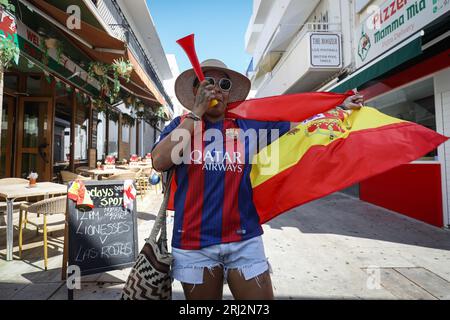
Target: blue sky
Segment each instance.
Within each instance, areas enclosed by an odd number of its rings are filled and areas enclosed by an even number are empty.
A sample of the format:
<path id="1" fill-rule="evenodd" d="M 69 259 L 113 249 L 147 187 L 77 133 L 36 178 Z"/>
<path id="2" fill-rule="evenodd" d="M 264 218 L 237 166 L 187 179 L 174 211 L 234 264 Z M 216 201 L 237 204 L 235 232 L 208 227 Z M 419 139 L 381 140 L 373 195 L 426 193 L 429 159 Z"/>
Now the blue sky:
<path id="1" fill-rule="evenodd" d="M 184 52 L 175 41 L 189 34 L 194 33 L 196 50 L 200 62 L 206 59 L 215 58 L 222 60 L 228 67 L 244 74 L 252 57 L 245 52 L 245 34 L 252 11 L 253 0 L 147 0 L 149 9 L 165 52 L 175 54 L 181 72 L 192 67 Z"/>

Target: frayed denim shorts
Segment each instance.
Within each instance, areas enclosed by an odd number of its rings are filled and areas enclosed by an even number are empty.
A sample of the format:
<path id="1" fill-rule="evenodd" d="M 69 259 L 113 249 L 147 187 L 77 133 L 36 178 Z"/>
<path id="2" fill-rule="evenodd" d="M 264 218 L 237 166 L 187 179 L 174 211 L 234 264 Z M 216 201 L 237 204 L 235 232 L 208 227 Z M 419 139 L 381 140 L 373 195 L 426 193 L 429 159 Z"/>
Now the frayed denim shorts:
<path id="1" fill-rule="evenodd" d="M 203 284 L 203 279 L 204 267 L 211 271 L 214 267 L 221 266 L 224 271 L 224 281 L 226 284 L 227 274 L 229 269 L 235 269 L 239 270 L 245 279 L 248 280 L 256 277 L 268 270 L 271 272 L 271 267 L 265 255 L 263 242 L 261 235 L 244 241 L 220 244 L 206 247 L 199 250 L 185 250 L 176 248 L 172 248 L 173 261 L 171 273 L 173 278 L 183 283 L 192 284 Z"/>

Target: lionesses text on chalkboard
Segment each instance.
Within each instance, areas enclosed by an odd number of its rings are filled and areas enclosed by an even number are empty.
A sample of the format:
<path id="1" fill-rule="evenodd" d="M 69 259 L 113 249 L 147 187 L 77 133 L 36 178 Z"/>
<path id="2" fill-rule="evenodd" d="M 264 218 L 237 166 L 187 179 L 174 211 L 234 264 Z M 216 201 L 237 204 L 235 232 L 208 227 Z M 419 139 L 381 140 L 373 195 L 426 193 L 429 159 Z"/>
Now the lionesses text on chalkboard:
<path id="1" fill-rule="evenodd" d="M 83 181 L 89 193 L 94 205 L 94 209 L 78 208 L 73 200 L 68 199 L 69 217 L 69 265 L 79 265 L 82 275 L 96 273 L 125 267 L 133 265 L 138 253 L 137 245 L 136 201 L 134 199 L 133 210 L 125 209 L 123 203 L 124 186 L 122 181 Z"/>

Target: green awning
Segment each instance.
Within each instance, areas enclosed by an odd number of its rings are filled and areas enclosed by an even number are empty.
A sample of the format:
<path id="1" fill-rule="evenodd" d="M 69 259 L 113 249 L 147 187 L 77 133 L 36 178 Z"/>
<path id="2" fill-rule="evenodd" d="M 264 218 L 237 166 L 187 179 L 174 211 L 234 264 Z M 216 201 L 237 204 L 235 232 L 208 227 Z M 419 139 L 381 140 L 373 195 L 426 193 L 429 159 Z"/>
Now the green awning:
<path id="1" fill-rule="evenodd" d="M 374 79 L 381 76 L 389 71 L 411 59 L 415 58 L 422 53 L 422 44 L 421 37 L 418 37 L 379 61 L 362 71 L 353 76 L 351 75 L 345 79 L 338 85 L 329 91 L 338 93 L 357 88 Z"/>

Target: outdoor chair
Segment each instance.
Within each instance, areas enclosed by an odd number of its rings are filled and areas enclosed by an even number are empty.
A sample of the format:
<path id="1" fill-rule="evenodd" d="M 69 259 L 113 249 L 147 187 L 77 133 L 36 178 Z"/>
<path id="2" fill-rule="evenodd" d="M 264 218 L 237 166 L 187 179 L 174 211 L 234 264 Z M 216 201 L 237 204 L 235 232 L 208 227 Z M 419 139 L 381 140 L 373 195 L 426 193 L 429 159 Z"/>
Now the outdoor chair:
<path id="1" fill-rule="evenodd" d="M 141 198 L 143 198 L 149 188 L 150 188 L 149 177 L 150 176 L 148 168 L 142 168 L 138 173 L 136 178 L 136 182 L 137 188 L 141 196 Z"/>
<path id="2" fill-rule="evenodd" d="M 63 170 L 59 172 L 60 173 L 63 183 L 67 185 L 70 181 L 79 180 L 91 180 L 91 178 L 76 174 L 72 172 Z"/>
<path id="3" fill-rule="evenodd" d="M 60 213 L 65 214 L 66 210 L 67 196 L 64 195 L 39 201 L 30 205 L 23 204 L 20 208 L 19 223 L 19 257 L 21 258 L 22 253 L 23 239 L 23 230 L 27 223 L 36 226 L 38 234 L 39 230 L 39 225 L 28 221 L 27 214 L 30 213 L 36 213 L 38 216 L 42 214 L 43 216 L 43 230 L 44 252 L 44 264 L 45 270 L 47 270 L 48 264 L 47 234 L 47 216 Z M 26 213 L 24 218 L 23 213 Z"/>
<path id="4" fill-rule="evenodd" d="M 85 176 L 86 177 L 90 177 L 88 173 L 83 170 L 88 170 L 90 169 L 89 166 L 80 166 L 76 168 L 75 169 L 75 173 L 79 175 Z"/>

